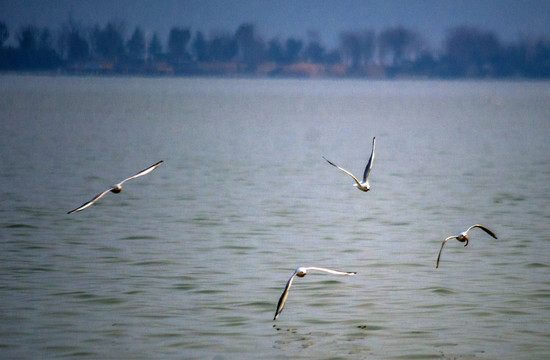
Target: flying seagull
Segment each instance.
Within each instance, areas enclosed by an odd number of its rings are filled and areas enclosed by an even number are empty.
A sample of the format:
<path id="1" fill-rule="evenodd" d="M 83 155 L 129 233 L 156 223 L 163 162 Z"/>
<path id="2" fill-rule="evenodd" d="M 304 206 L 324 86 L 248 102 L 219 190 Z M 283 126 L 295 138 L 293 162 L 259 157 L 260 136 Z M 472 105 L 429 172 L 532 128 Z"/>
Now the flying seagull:
<path id="1" fill-rule="evenodd" d="M 342 171 L 350 176 L 355 180 L 356 184 L 353 184 L 360 190 L 366 192 L 370 190 L 370 186 L 368 181 L 368 177 L 372 168 L 375 154 L 375 137 L 373 137 L 372 150 L 368 163 L 365 168 L 362 181 L 360 181 L 350 172 L 330 161 L 323 156 L 323 157 L 328 163 Z"/>
<path id="2" fill-rule="evenodd" d="M 111 188 L 108 189 L 98 194 L 93 198 L 80 206 L 68 212 L 67 214 L 70 214 L 81 211 L 92 205 L 106 194 L 109 192 L 120 193 L 122 189 L 122 184 L 129 180 L 148 174 L 154 170 L 164 162 L 162 160 L 130 177 L 125 179 Z"/>
<path id="3" fill-rule="evenodd" d="M 288 281 L 284 290 L 280 298 L 278 303 L 276 312 L 273 320 L 276 320 L 282 311 L 288 296 L 290 288 L 295 277 L 295 276 L 302 277 L 306 275 L 308 270 L 316 270 L 338 275 L 355 275 L 357 272 L 346 272 L 316 267 L 298 267 L 294 272 Z"/>
<path id="4" fill-rule="evenodd" d="M 471 229 L 475 228 L 479 228 L 481 229 L 494 238 L 497 239 L 497 236 L 490 230 L 482 225 L 476 224 L 477 225 L 473 225 L 463 232 L 458 235 L 454 236 L 447 237 L 443 242 L 438 256 L 436 264 L 436 268 L 438 268 L 440 258 L 443 248 L 443 247 L 447 241 L 454 238 L 460 242 L 465 242 L 465 246 L 467 246 L 469 242 L 468 233 Z"/>

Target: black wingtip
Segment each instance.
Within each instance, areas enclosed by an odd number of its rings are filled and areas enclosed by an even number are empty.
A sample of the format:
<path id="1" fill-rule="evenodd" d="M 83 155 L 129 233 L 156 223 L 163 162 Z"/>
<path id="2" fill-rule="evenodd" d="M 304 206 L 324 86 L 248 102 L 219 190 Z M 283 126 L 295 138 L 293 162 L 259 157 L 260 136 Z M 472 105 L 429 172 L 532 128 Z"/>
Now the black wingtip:
<path id="1" fill-rule="evenodd" d="M 332 162 L 323 156 L 322 156 L 324 160 L 325 160 L 331 165 L 337 167 L 337 165 Z"/>

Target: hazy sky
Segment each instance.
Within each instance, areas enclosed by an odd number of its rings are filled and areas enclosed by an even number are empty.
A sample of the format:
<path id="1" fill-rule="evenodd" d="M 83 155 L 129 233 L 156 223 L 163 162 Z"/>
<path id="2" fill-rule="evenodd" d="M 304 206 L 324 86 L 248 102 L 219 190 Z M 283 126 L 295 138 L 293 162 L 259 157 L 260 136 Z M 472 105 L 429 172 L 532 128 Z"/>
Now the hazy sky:
<path id="1" fill-rule="evenodd" d="M 474 25 L 486 30 L 493 30 L 504 40 L 514 39 L 519 35 L 550 35 L 550 1 L 546 0 L 232 0 L 37 0 L 0 0 L 0 20 L 8 25 L 12 39 L 19 26 L 32 24 L 49 27 L 54 30 L 71 16 L 84 25 L 105 24 L 109 19 L 124 20 L 129 34 L 137 24 L 145 29 L 158 32 L 163 42 L 172 26 L 189 27 L 193 33 L 199 30 L 207 34 L 212 31 L 223 30 L 234 32 L 241 23 L 248 22 L 255 24 L 258 32 L 265 40 L 277 36 L 283 39 L 293 36 L 306 40 L 308 30 L 317 30 L 326 46 L 333 46 L 337 43 L 338 35 L 343 30 L 383 29 L 390 26 L 401 25 L 416 30 L 434 46 L 438 46 L 447 29 L 458 24 Z"/>

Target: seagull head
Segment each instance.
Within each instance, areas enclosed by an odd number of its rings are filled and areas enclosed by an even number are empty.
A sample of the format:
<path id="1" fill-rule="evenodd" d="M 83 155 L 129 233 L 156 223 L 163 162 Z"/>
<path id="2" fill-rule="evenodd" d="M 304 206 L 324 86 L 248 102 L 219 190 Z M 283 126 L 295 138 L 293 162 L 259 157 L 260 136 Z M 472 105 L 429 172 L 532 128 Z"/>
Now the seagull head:
<path id="1" fill-rule="evenodd" d="M 370 190 L 370 186 L 369 186 L 368 182 L 366 183 L 361 183 L 361 185 L 357 184 L 358 183 L 353 184 L 353 186 L 364 192 L 366 192 Z"/>
<path id="2" fill-rule="evenodd" d="M 307 273 L 307 268 L 303 267 L 298 267 L 300 268 L 297 268 L 295 272 L 296 272 L 296 276 L 300 277 L 304 277 Z"/>
<path id="3" fill-rule="evenodd" d="M 455 238 L 460 242 L 465 242 L 465 248 L 468 245 L 469 241 L 469 240 L 468 236 L 466 232 L 464 232 L 460 234 Z"/>

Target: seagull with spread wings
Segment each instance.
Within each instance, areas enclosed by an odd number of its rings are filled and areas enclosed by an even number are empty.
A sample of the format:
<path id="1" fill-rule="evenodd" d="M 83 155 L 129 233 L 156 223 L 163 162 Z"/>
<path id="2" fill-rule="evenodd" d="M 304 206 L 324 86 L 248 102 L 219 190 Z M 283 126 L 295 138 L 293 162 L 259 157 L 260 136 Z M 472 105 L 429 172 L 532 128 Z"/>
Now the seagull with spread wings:
<path id="1" fill-rule="evenodd" d="M 324 159 L 331 165 L 337 168 L 350 176 L 355 180 L 356 184 L 353 185 L 360 190 L 366 192 L 370 190 L 370 186 L 368 180 L 369 175 L 372 168 L 375 154 L 375 137 L 373 137 L 371 154 L 368 162 L 364 171 L 363 178 L 361 182 L 350 172 L 330 161 L 323 156 Z"/>
<path id="2" fill-rule="evenodd" d="M 458 235 L 452 236 L 447 237 L 443 242 L 438 256 L 436 264 L 436 268 L 438 268 L 439 263 L 441 254 L 444 246 L 447 241 L 451 239 L 455 239 L 459 241 L 460 242 L 465 242 L 465 246 L 467 246 L 469 242 L 468 233 L 471 229 L 475 228 L 479 228 L 481 229 L 494 238 L 497 239 L 497 236 L 490 230 L 487 227 L 477 224 L 470 226 L 467 230 L 463 232 Z"/>
<path id="3" fill-rule="evenodd" d="M 308 270 L 314 270 L 326 272 L 331 274 L 340 275 L 355 275 L 357 272 L 346 272 L 317 267 L 298 267 L 294 272 L 288 281 L 284 290 L 279 300 L 274 318 L 272 320 L 276 320 L 282 311 L 288 297 L 289 291 L 293 281 L 296 276 L 300 277 L 304 277 L 307 273 Z"/>
<path id="4" fill-rule="evenodd" d="M 158 162 L 145 169 L 130 177 L 125 179 L 114 186 L 98 194 L 93 198 L 80 206 L 68 212 L 67 214 L 75 213 L 83 210 L 92 205 L 109 192 L 120 193 L 122 189 L 122 185 L 126 182 L 132 179 L 148 174 L 160 166 L 163 162 L 162 160 Z"/>

